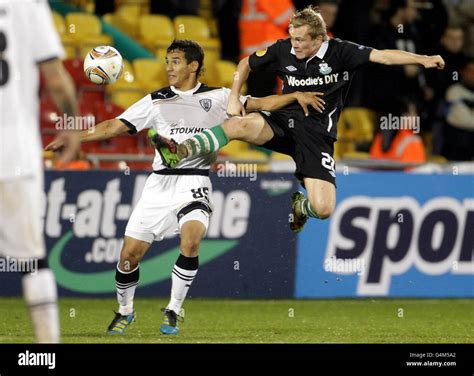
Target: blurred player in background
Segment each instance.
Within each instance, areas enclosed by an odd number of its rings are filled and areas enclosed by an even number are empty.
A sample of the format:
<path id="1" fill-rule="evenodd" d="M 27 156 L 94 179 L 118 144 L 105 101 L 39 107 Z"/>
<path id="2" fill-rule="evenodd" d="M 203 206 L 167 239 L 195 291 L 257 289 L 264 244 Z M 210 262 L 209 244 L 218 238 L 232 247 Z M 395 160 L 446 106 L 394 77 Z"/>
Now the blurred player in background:
<path id="1" fill-rule="evenodd" d="M 54 28 L 50 9 L 46 1 L 22 1 L 0 0 L 0 256 L 12 258 L 24 266 L 22 270 L 29 269 L 22 277 L 23 294 L 31 314 L 36 341 L 42 343 L 58 343 L 60 334 L 57 303 L 57 288 L 53 273 L 48 267 L 41 223 L 41 199 L 43 195 L 43 165 L 41 141 L 39 131 L 39 69 L 44 76 L 45 85 L 58 108 L 69 116 L 76 116 L 76 101 L 74 84 L 59 59 L 65 55 L 60 40 Z M 61 133 L 60 138 L 66 147 L 63 161 L 68 162 L 78 152 L 80 144 L 77 136 L 72 133 Z"/>
<path id="2" fill-rule="evenodd" d="M 171 143 L 177 152 L 172 154 L 169 149 L 170 140 L 165 140 L 157 146 L 168 159 L 164 161 L 171 167 L 177 162 L 187 158 L 193 158 L 201 153 L 214 152 L 231 140 L 238 139 L 278 152 L 291 156 L 296 164 L 296 176 L 303 184 L 308 194 L 307 199 L 302 192 L 295 192 L 292 197 L 293 219 L 289 225 L 293 232 L 301 231 L 308 217 L 326 219 L 333 213 L 336 200 L 334 146 L 337 134 L 337 124 L 353 73 L 364 64 L 371 62 L 388 65 L 420 64 L 427 68 L 444 68 L 444 60 L 439 56 L 422 56 L 398 50 L 377 50 L 346 41 L 328 38 L 325 23 L 320 14 L 312 6 L 296 13 L 291 19 L 289 28 L 291 38 L 278 41 L 266 49 L 260 50 L 240 61 L 234 80 L 227 109 L 229 115 L 239 115 L 245 117 L 235 117 L 212 129 L 224 133 L 226 142 L 212 145 L 199 143 L 200 133 L 179 145 Z M 291 104 L 284 108 L 270 113 L 261 112 L 245 116 L 246 112 L 244 107 L 238 100 L 239 94 L 251 71 L 274 71 L 284 82 L 283 93 L 290 93 L 298 90 L 324 93 L 325 109 L 319 111 L 311 108 L 303 113 L 300 108 Z"/>
<path id="3" fill-rule="evenodd" d="M 135 291 L 139 281 L 139 264 L 152 243 L 163 239 L 166 234 L 175 231 L 180 233 L 180 254 L 172 271 L 172 285 L 170 302 L 164 310 L 164 319 L 159 331 L 164 334 L 177 334 L 179 330 L 178 324 L 180 311 L 188 291 L 197 273 L 199 264 L 198 258 L 200 243 L 207 230 L 212 207 L 210 200 L 212 188 L 209 176 L 209 168 L 216 159 L 216 152 L 184 161 L 171 170 L 162 163 L 162 157 L 157 150 L 153 164 L 154 172 L 148 178 L 140 199 L 133 211 L 125 231 L 124 242 L 116 272 L 116 284 L 119 309 L 108 328 L 108 334 L 123 334 L 136 318 L 133 302 Z M 108 120 L 96 126 L 94 134 L 87 131 L 81 133 L 82 142 L 103 140 L 123 134 L 135 134 L 144 129 L 150 129 L 156 142 L 157 132 L 184 142 L 190 133 L 197 133 L 205 129 L 201 142 L 218 146 L 226 139 L 221 128 L 216 132 L 209 128 L 227 119 L 225 108 L 229 99 L 230 89 L 210 87 L 197 81 L 203 65 L 204 52 L 196 42 L 176 39 L 168 48 L 166 57 L 169 86 L 147 95 L 115 119 Z M 288 95 L 257 98 L 238 96 L 246 111 L 275 110 L 296 101 L 306 108 L 309 104 L 316 108 L 322 104 L 316 94 L 295 92 Z M 62 145 L 62 140 L 55 140 L 45 149 L 58 150 Z"/>

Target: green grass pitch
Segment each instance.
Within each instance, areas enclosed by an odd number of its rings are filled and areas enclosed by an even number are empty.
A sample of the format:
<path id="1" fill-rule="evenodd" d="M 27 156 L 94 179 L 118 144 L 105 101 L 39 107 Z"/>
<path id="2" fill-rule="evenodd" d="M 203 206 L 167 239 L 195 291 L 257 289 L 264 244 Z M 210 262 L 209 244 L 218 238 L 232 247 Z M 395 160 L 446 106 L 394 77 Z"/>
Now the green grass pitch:
<path id="1" fill-rule="evenodd" d="M 474 311 L 474 299 L 373 299 L 351 300 L 242 300 L 188 299 L 185 304 L 185 321 L 181 326 L 181 333 L 177 336 L 163 336 L 158 332 L 162 317 L 160 309 L 168 300 L 136 298 L 135 303 L 137 319 L 125 336 L 107 336 L 105 331 L 112 318 L 116 303 L 115 299 L 88 299 L 60 298 L 60 313 L 62 333 L 62 342 L 67 343 L 474 343 L 474 329 L 472 322 Z M 33 338 L 27 309 L 21 298 L 0 298 L 0 343 L 33 343 Z"/>

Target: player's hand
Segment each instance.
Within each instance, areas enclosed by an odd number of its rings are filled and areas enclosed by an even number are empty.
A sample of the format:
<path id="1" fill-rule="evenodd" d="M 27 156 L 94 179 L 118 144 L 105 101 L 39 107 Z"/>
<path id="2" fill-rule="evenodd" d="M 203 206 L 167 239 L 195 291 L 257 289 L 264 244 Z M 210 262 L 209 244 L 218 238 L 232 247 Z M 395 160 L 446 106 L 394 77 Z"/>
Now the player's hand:
<path id="1" fill-rule="evenodd" d="M 440 55 L 434 55 L 432 56 L 424 56 L 424 57 L 421 63 L 425 68 L 431 68 L 444 69 L 445 65 L 445 63 L 443 59 Z"/>
<path id="2" fill-rule="evenodd" d="M 227 108 L 227 114 L 230 116 L 245 116 L 246 114 L 245 108 L 241 102 L 240 101 L 238 97 L 234 97 L 230 96 Z"/>
<path id="3" fill-rule="evenodd" d="M 69 132 L 65 131 L 60 133 L 54 140 L 45 147 L 45 151 L 58 151 L 62 150 L 62 154 L 60 160 L 63 163 L 67 163 L 73 160 L 77 159 L 77 156 L 80 150 L 80 135 L 76 132 Z"/>
<path id="4" fill-rule="evenodd" d="M 308 107 L 311 106 L 317 111 L 321 113 L 325 110 L 325 101 L 321 98 L 324 94 L 320 92 L 295 92 L 296 99 L 301 107 L 304 109 L 305 116 L 309 116 L 309 112 Z"/>

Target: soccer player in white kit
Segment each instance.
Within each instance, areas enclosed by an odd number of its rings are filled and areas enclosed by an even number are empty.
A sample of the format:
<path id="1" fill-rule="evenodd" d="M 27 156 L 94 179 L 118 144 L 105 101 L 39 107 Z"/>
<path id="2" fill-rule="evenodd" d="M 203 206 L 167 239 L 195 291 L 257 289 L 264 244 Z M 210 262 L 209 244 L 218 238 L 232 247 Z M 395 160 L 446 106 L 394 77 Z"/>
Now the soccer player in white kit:
<path id="1" fill-rule="evenodd" d="M 116 284 L 119 309 L 107 330 L 108 334 L 123 334 L 135 318 L 133 303 L 135 290 L 139 280 L 139 263 L 153 241 L 159 241 L 169 232 L 180 231 L 180 254 L 172 271 L 172 285 L 170 302 L 164 310 L 164 319 L 159 331 L 164 334 L 176 334 L 180 331 L 177 323 L 183 302 L 198 270 L 199 245 L 207 229 L 212 208 L 210 200 L 212 189 L 209 173 L 210 166 L 216 159 L 216 153 L 201 156 L 176 165 L 175 169 L 167 169 L 157 151 L 153 162 L 153 172 L 148 178 L 141 197 L 133 211 L 125 231 L 124 242 L 116 272 Z M 179 142 L 183 141 L 193 134 L 204 131 L 208 133 L 205 142 L 219 144 L 225 135 L 212 133 L 212 127 L 227 118 L 226 109 L 230 90 L 222 87 L 210 87 L 198 81 L 204 58 L 203 50 L 196 42 L 185 40 L 175 40 L 167 50 L 167 71 L 170 86 L 147 95 L 130 107 L 116 119 L 108 120 L 96 126 L 95 133 L 81 132 L 81 142 L 103 140 L 125 133 L 134 134 L 144 129 L 151 129 Z M 319 99 L 315 93 L 295 93 L 290 95 L 261 98 L 239 97 L 248 111 L 273 110 L 298 100 L 302 106 L 319 105 Z M 63 144 L 59 141 L 54 141 L 45 149 L 56 150 Z"/>
<path id="2" fill-rule="evenodd" d="M 59 110 L 70 116 L 76 116 L 77 109 L 74 84 L 59 59 L 64 56 L 64 51 L 53 24 L 51 13 L 46 1 L 22 1 L 0 0 L 0 257 L 6 257 L 11 262 L 16 262 L 23 273 L 22 282 L 23 294 L 31 314 L 36 341 L 42 343 L 57 343 L 60 335 L 57 302 L 57 288 L 52 271 L 48 268 L 41 219 L 41 199 L 43 195 L 43 168 L 41 138 L 39 132 L 39 69 L 43 74 L 46 87 Z M 78 151 L 80 145 L 78 137 L 71 134 L 62 133 L 59 138 L 63 144 L 67 146 L 63 160 L 71 160 Z"/>

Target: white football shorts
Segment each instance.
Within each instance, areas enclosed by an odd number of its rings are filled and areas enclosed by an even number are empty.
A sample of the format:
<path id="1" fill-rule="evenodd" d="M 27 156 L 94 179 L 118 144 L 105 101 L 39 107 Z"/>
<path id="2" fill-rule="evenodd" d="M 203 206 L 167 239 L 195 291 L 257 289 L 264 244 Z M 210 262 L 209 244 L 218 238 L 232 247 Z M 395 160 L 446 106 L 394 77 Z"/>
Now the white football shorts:
<path id="1" fill-rule="evenodd" d="M 42 200 L 44 196 L 43 183 L 43 175 L 38 175 L 19 179 L 5 180 L 0 181 L 0 256 L 6 256 L 18 258 L 36 258 L 40 259 L 46 256 L 41 217 L 42 213 Z"/>
<path id="2" fill-rule="evenodd" d="M 179 232 L 184 223 L 191 220 L 201 221 L 207 230 L 212 206 L 210 199 L 212 188 L 211 182 L 208 176 L 192 175 L 161 175 L 153 173 L 148 178 L 140 198 L 131 215 L 125 231 L 126 236 L 150 243 L 161 240 L 167 235 Z"/>

